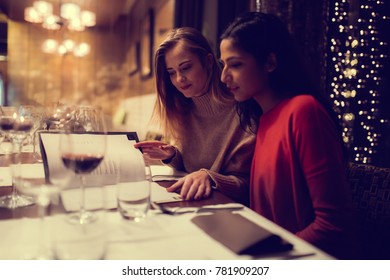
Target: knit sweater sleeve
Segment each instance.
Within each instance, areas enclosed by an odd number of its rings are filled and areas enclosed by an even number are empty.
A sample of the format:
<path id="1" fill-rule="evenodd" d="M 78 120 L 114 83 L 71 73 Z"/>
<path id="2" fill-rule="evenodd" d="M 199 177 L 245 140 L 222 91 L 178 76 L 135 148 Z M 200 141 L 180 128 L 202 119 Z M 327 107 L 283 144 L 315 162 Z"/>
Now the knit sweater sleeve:
<path id="1" fill-rule="evenodd" d="M 174 156 L 170 159 L 166 160 L 162 160 L 162 163 L 172 167 L 178 170 L 182 171 L 186 171 L 184 165 L 182 155 L 180 151 L 176 146 L 175 148 L 175 152 Z"/>
<path id="2" fill-rule="evenodd" d="M 255 137 L 249 137 L 245 138 L 233 148 L 230 154 L 226 154 L 226 160 L 223 167 L 218 172 L 208 169 L 201 169 L 206 171 L 215 184 L 215 188 L 226 195 L 237 201 L 245 204 L 249 204 L 249 176 L 251 163 L 253 154 Z"/>

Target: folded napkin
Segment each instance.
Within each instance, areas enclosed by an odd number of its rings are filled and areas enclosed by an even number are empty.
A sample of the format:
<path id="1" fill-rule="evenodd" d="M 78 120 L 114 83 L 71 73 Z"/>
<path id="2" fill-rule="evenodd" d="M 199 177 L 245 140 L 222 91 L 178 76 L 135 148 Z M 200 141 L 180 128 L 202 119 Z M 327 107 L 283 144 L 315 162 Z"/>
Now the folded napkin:
<path id="1" fill-rule="evenodd" d="M 211 215 L 202 215 L 194 217 L 191 221 L 195 224 L 210 236 L 237 254 L 260 255 L 266 253 L 273 253 L 291 250 L 293 248 L 292 244 L 288 243 L 279 236 L 270 232 L 240 215 L 240 214 L 229 211 L 218 211 Z"/>

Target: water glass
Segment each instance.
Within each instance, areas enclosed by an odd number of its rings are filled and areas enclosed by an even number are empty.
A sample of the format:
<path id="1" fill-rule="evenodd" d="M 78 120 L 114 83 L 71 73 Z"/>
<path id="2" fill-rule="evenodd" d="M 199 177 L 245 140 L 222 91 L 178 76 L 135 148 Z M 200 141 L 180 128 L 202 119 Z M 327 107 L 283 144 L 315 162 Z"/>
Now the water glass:
<path id="1" fill-rule="evenodd" d="M 120 158 L 120 170 L 119 179 L 117 185 L 117 202 L 118 210 L 123 218 L 127 220 L 138 222 L 145 218 L 150 207 L 151 188 L 150 169 L 148 165 L 146 165 L 140 152 L 137 149 L 126 158 Z"/>
<path id="2" fill-rule="evenodd" d="M 117 184 L 117 197 L 118 209 L 123 218 L 129 220 L 138 222 L 145 218 L 149 209 L 150 205 L 150 181 L 147 179 L 133 182 L 125 182 Z"/>

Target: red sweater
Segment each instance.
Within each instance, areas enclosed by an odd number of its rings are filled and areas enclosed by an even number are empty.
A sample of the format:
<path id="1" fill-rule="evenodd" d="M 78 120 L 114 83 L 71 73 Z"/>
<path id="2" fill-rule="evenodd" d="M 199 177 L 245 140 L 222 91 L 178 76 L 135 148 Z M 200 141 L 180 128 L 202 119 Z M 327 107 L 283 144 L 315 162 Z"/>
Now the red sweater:
<path id="1" fill-rule="evenodd" d="M 252 161 L 250 198 L 251 208 L 255 211 L 271 220 L 305 240 L 340 258 L 350 258 L 343 253 L 350 252 L 352 211 L 350 190 L 347 181 L 339 136 L 334 124 L 324 108 L 310 95 L 302 95 L 284 100 L 270 111 L 262 115 L 260 120 L 254 157 Z"/>

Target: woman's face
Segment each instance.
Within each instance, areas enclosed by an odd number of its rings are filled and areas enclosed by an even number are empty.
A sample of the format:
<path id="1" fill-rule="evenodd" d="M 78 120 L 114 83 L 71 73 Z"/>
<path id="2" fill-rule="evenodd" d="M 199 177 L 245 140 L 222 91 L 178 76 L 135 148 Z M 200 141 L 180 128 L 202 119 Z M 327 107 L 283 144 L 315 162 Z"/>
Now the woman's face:
<path id="1" fill-rule="evenodd" d="M 240 50 L 234 46 L 231 39 L 223 39 L 220 45 L 221 59 L 224 66 L 221 77 L 221 81 L 226 84 L 231 93 L 232 93 L 237 101 L 244 101 L 253 98 L 257 100 L 268 91 L 268 72 L 265 67 L 259 66 L 254 57 L 250 54 Z"/>
<path id="2" fill-rule="evenodd" d="M 172 83 L 185 97 L 189 98 L 201 96 L 205 93 L 207 79 L 207 75 L 208 71 L 204 68 L 199 59 L 198 56 L 189 51 L 184 48 L 184 43 L 180 40 L 173 48 L 166 52 L 165 57 L 166 69 L 169 75 L 170 79 Z"/>

